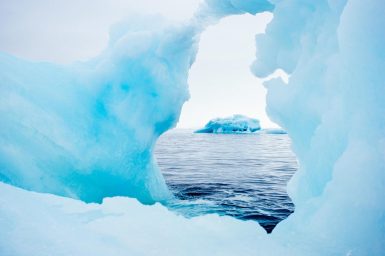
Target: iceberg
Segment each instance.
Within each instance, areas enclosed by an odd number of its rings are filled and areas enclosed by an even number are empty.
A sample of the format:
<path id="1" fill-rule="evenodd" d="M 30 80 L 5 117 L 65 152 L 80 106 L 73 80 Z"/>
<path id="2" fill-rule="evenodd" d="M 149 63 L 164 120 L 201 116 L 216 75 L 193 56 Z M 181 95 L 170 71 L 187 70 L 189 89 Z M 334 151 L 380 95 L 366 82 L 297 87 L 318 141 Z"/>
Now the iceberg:
<path id="1" fill-rule="evenodd" d="M 261 129 L 260 125 L 259 120 L 247 117 L 243 115 L 235 115 L 225 118 L 216 118 L 211 120 L 206 124 L 204 128 L 196 130 L 195 133 L 248 133 L 252 133 L 257 131 Z"/>
<path id="2" fill-rule="evenodd" d="M 268 128 L 270 129 L 265 129 L 261 130 L 261 133 L 270 134 L 287 134 L 287 132 L 285 130 L 277 128 Z"/>
<path id="3" fill-rule="evenodd" d="M 186 24 L 170 24 L 162 19 L 149 17 L 119 24 L 112 30 L 110 44 L 102 54 L 89 61 L 66 66 L 22 60 L 6 54 L 0 54 L 0 198 L 0 255 L 128 255 L 379 255 L 385 255 L 385 206 L 383 198 L 385 191 L 385 74 L 384 70 L 385 48 L 385 1 L 341 0 L 337 1 L 279 0 L 225 0 L 206 0 Z M 278 225 L 269 236 L 256 224 L 213 215 L 187 219 L 169 212 L 162 205 L 145 206 L 127 197 L 133 197 L 147 203 L 164 200 L 170 196 L 152 153 L 157 137 L 177 123 L 183 103 L 189 99 L 187 77 L 198 48 L 200 33 L 224 16 L 271 11 L 274 16 L 265 33 L 256 37 L 257 55 L 251 69 L 257 77 L 266 77 L 280 69 L 289 75 L 288 83 L 277 77 L 266 81 L 268 115 L 289 134 L 300 167 L 288 184 L 288 192 L 296 207 L 294 213 Z"/>

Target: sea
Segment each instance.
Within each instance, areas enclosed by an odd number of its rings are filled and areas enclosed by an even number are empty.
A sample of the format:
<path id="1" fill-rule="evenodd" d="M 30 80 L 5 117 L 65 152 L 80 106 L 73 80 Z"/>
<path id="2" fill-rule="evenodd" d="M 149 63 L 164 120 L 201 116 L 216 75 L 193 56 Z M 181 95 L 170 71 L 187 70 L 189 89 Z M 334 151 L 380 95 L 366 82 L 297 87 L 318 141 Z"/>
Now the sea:
<path id="1" fill-rule="evenodd" d="M 250 220 L 257 221 L 270 234 L 278 223 L 289 216 L 294 210 L 294 206 L 290 198 L 287 194 L 286 185 L 298 167 L 296 158 L 290 147 L 291 141 L 287 134 L 269 134 L 264 131 L 250 134 L 210 134 L 196 133 L 189 129 L 174 129 L 160 136 L 155 149 L 155 156 L 168 186 L 174 195 L 174 198 L 165 203 L 168 208 L 187 217 L 191 217 L 209 214 L 227 215 L 242 220 Z"/>

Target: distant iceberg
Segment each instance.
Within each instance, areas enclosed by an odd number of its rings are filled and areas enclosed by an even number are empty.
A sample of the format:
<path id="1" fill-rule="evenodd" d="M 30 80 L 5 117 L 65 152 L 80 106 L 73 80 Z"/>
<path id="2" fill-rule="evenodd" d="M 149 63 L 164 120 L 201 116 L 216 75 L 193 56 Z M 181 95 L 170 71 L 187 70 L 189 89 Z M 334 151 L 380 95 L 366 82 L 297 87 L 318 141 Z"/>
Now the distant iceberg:
<path id="1" fill-rule="evenodd" d="M 195 131 L 195 133 L 250 133 L 255 132 L 261 129 L 259 120 L 247 117 L 243 115 L 234 115 L 230 117 L 224 118 L 216 118 L 211 120 L 201 129 Z"/>
<path id="2" fill-rule="evenodd" d="M 286 134 L 288 133 L 284 130 L 279 128 L 268 128 L 270 129 L 265 129 L 261 130 L 262 133 L 269 134 Z"/>

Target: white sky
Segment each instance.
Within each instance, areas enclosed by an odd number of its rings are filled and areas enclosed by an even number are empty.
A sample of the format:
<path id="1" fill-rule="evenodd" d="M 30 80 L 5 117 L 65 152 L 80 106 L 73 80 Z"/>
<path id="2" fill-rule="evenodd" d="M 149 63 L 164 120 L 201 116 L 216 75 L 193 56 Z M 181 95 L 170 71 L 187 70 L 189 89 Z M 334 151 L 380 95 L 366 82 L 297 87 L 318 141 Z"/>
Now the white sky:
<path id="1" fill-rule="evenodd" d="M 187 19 L 192 15 L 199 4 L 200 0 L 182 0 L 178 1 L 172 0 L 0 0 L 0 51 L 8 52 L 20 57 L 38 60 L 45 60 L 63 63 L 69 63 L 75 60 L 85 60 L 96 55 L 107 46 L 109 29 L 111 25 L 118 22 L 133 13 L 159 13 L 171 19 L 182 20 Z"/>
<path id="2" fill-rule="evenodd" d="M 178 20 L 186 20 L 192 15 L 201 0 L 185 0 L 181 1 L 169 0 L 53 0 L 0 0 L 0 51 L 7 52 L 20 57 L 37 60 L 44 60 L 63 63 L 69 63 L 75 60 L 83 60 L 95 56 L 107 45 L 109 27 L 132 13 L 159 13 L 171 19 Z M 265 115 L 265 91 L 260 80 L 253 76 L 249 70 L 249 66 L 255 57 L 255 34 L 262 33 L 271 16 L 267 13 L 255 16 L 249 15 L 227 17 L 218 24 L 207 29 L 202 36 L 196 63 L 191 70 L 189 79 L 191 98 L 184 106 L 178 127 L 189 128 L 194 128 L 202 126 L 211 118 L 220 117 L 236 114 L 243 114 L 260 119 L 263 127 L 276 127 Z"/>
<path id="3" fill-rule="evenodd" d="M 259 119 L 263 127 L 277 127 L 267 117 L 265 111 L 265 99 L 266 91 L 261 81 L 252 74 L 249 67 L 255 58 L 255 34 L 264 32 L 267 22 L 272 18 L 270 14 L 265 13 L 255 16 L 250 15 L 234 16 L 225 18 L 218 24 L 207 29 L 202 36 L 198 54 L 196 61 L 190 71 L 189 81 L 191 98 L 184 106 L 178 127 L 195 128 L 202 126 L 210 119 L 216 117 L 223 117 L 235 114 L 242 114 Z"/>

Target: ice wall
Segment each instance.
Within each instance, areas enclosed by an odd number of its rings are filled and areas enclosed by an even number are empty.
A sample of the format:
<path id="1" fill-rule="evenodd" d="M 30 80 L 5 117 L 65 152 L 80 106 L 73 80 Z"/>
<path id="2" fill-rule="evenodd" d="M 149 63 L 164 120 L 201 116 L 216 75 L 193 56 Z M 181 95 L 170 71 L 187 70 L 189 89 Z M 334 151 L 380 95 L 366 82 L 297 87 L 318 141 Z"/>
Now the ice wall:
<path id="1" fill-rule="evenodd" d="M 26 189 L 78 198 L 88 202 L 101 202 L 102 198 L 109 196 L 122 195 L 139 198 L 144 203 L 167 199 L 170 195 L 152 156 L 152 149 L 156 139 L 160 134 L 175 125 L 183 102 L 188 98 L 187 83 L 187 73 L 195 55 L 196 42 L 194 25 L 172 26 L 160 17 L 134 17 L 112 28 L 109 46 L 101 55 L 89 61 L 66 66 L 61 66 L 49 63 L 28 62 L 5 54 L 0 54 L 0 114 L 1 118 L 0 131 L 0 180 Z"/>
<path id="2" fill-rule="evenodd" d="M 385 113 L 385 75 L 384 71 L 385 55 L 385 1 L 364 1 L 351 0 L 347 1 L 271 1 L 275 4 L 274 17 L 265 34 L 257 38 L 258 55 L 252 69 L 257 76 L 265 76 L 279 68 L 290 74 L 289 83 L 285 84 L 282 80 L 276 79 L 266 83 L 268 91 L 267 113 L 279 124 L 287 130 L 293 142 L 293 147 L 300 164 L 300 169 L 293 177 L 288 187 L 289 193 L 296 206 L 295 213 L 277 227 L 275 231 L 280 237 L 292 233 L 300 237 L 309 237 L 323 245 L 324 255 L 381 255 L 385 253 L 385 203 L 381 198 L 385 191 L 385 121 L 383 117 Z"/>

